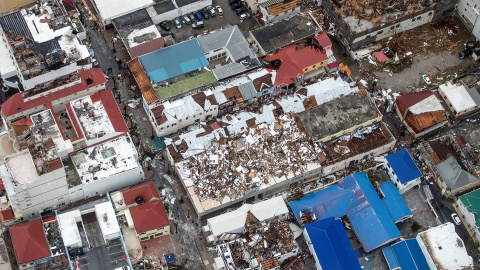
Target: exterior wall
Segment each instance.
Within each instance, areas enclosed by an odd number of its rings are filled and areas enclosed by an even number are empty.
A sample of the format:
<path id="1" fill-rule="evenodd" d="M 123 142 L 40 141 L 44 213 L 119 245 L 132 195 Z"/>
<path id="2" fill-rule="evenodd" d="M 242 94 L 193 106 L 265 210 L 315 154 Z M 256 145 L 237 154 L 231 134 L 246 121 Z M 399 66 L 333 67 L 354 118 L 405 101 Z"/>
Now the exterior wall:
<path id="1" fill-rule="evenodd" d="M 308 67 L 307 67 L 303 70 L 305 73 L 313 71 L 322 67 L 326 67 L 327 65 L 328 60 L 328 59 L 321 62 L 315 64 Z"/>
<path id="2" fill-rule="evenodd" d="M 355 156 L 349 158 L 345 160 L 329 165 L 325 166 L 323 170 L 323 175 L 326 175 L 331 174 L 344 169 L 347 168 L 352 161 L 359 161 L 365 158 L 366 156 L 369 157 L 377 156 L 385 153 L 391 150 L 395 147 L 396 142 L 395 138 L 393 141 L 388 144 L 385 145 L 377 148 L 365 153 L 361 153 Z"/>
<path id="3" fill-rule="evenodd" d="M 448 122 L 446 121 L 439 123 L 419 133 L 415 133 L 415 132 L 407 123 L 404 119 L 399 110 L 397 106 L 395 104 L 395 109 L 397 114 L 400 118 L 404 127 L 409 131 L 413 138 L 418 138 L 435 130 L 446 125 L 447 125 Z"/>
<path id="4" fill-rule="evenodd" d="M 92 197 L 93 196 L 104 193 L 131 185 L 138 184 L 144 177 L 144 172 L 140 167 L 136 167 L 138 168 L 134 169 L 107 177 L 102 179 L 80 185 L 84 188 L 83 189 L 84 198 Z M 73 189 L 78 192 L 79 188 L 78 188 Z"/>
<path id="5" fill-rule="evenodd" d="M 268 1 L 266 0 L 247 0 L 245 1 L 247 5 L 251 11 L 254 16 L 259 15 L 261 13 L 259 8 L 259 4 Z"/>
<path id="6" fill-rule="evenodd" d="M 66 66 L 65 66 L 59 69 L 55 70 L 49 72 L 35 77 L 30 79 L 25 80 L 23 84 L 26 91 L 27 90 L 33 88 L 37 85 L 40 84 L 53 80 L 56 78 L 69 74 L 79 69 L 83 68 L 83 66 L 77 66 L 76 62 Z"/>
<path id="7" fill-rule="evenodd" d="M 9 58 L 4 58 L 0 60 L 7 62 L 5 61 L 7 61 L 11 63 L 15 66 L 15 69 L 1 74 L 0 75 L 5 79 L 18 75 L 21 80 L 22 84 L 23 82 L 23 77 L 20 70 L 16 60 L 15 59 L 14 53 L 12 47 L 10 46 L 1 26 L 0 27 L 0 35 L 2 39 L 1 44 L 5 47 L 1 49 L 0 50 L 8 50 L 9 54 Z"/>
<path id="8" fill-rule="evenodd" d="M 218 105 L 212 105 L 208 111 L 198 111 L 193 115 L 186 115 L 182 118 L 167 122 L 162 125 L 157 125 L 151 115 L 148 115 L 152 123 L 156 128 L 157 135 L 158 134 L 168 135 L 176 132 L 180 129 L 192 125 L 197 121 L 204 121 L 208 117 L 215 118 L 218 114 Z"/>
<path id="9" fill-rule="evenodd" d="M 475 36 L 477 41 L 480 40 L 480 21 L 477 16 L 477 19 L 474 25 L 472 30 L 472 34 Z"/>
<path id="10" fill-rule="evenodd" d="M 16 217 L 22 217 L 26 219 L 36 216 L 46 208 L 56 208 L 63 204 L 69 204 L 70 200 L 68 190 L 68 186 L 65 171 L 63 167 L 54 171 L 42 175 L 36 180 L 34 182 L 19 186 L 14 186 L 10 173 L 5 165 L 0 169 L 5 188 Z"/>
<path id="11" fill-rule="evenodd" d="M 455 189 L 451 191 L 453 195 L 461 194 L 462 193 L 469 190 L 477 187 L 480 186 L 480 181 L 475 181 L 477 182 L 471 183 L 469 184 L 459 188 Z"/>
<path id="12" fill-rule="evenodd" d="M 248 42 L 249 41 L 250 41 L 254 43 L 258 49 L 258 57 L 262 57 L 266 55 L 266 53 L 262 46 L 259 43 L 251 32 L 249 32 Z"/>
<path id="13" fill-rule="evenodd" d="M 200 10 L 209 5 L 212 5 L 212 0 L 204 0 L 200 1 L 197 1 L 187 5 L 180 7 L 179 8 L 173 0 L 174 5 L 178 8 L 173 10 L 151 17 L 154 24 L 157 24 L 163 21 L 168 21 L 192 12 Z"/>
<path id="14" fill-rule="evenodd" d="M 479 10 L 480 8 L 480 0 L 460 0 L 457 6 L 458 14 L 461 19 L 464 23 L 465 25 L 468 29 L 472 29 L 476 22 L 478 17 L 480 14 Z"/>
<path id="15" fill-rule="evenodd" d="M 467 210 L 467 209 L 463 204 L 461 200 L 457 200 L 457 204 L 458 208 L 462 215 L 464 220 L 468 223 L 466 224 L 465 224 L 468 230 L 469 230 L 473 231 L 477 241 L 480 241 L 480 233 L 476 224 L 475 217 L 475 215 Z"/>
<path id="16" fill-rule="evenodd" d="M 304 229 L 303 234 L 305 238 L 305 240 L 308 246 L 308 248 L 310 252 L 313 256 L 315 261 L 315 265 L 317 270 L 321 270 L 323 269 L 320 264 L 312 243 L 310 238 L 306 229 Z"/>
<path id="17" fill-rule="evenodd" d="M 169 235 L 170 233 L 170 227 L 171 226 L 167 225 L 165 226 L 147 231 L 139 234 L 137 232 L 138 238 L 139 236 L 140 241 L 144 241 L 150 239 L 152 238 L 150 237 L 156 238 L 165 235 Z"/>
<path id="18" fill-rule="evenodd" d="M 383 115 L 380 114 L 378 117 L 370 120 L 361 124 L 353 126 L 350 128 L 336 133 L 316 141 L 317 142 L 327 142 L 334 139 L 351 132 L 359 128 L 361 128 L 369 126 L 373 124 L 381 122 Z"/>
<path id="19" fill-rule="evenodd" d="M 276 15 L 273 15 L 269 14 L 265 8 L 257 5 L 260 12 L 263 15 L 262 20 L 263 20 L 267 23 L 274 23 L 280 21 L 297 14 L 300 12 L 300 6 L 296 7 L 295 9 L 291 9 Z"/>

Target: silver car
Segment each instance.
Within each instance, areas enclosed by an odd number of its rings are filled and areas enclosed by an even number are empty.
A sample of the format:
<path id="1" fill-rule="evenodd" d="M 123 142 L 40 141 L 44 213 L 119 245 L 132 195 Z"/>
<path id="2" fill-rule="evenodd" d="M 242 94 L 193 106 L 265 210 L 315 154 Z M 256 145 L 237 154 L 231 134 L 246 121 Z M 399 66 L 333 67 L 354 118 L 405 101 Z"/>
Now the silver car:
<path id="1" fill-rule="evenodd" d="M 215 7 L 219 15 L 223 15 L 223 10 L 220 5 L 218 5 Z"/>

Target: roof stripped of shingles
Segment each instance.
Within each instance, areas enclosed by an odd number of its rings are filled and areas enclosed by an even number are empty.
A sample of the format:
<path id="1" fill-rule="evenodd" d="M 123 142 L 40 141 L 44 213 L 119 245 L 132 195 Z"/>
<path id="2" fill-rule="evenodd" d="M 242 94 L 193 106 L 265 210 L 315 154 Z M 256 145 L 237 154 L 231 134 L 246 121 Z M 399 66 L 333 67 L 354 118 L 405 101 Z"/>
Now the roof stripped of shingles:
<path id="1" fill-rule="evenodd" d="M 158 98 L 151 84 L 149 79 L 137 57 L 136 59 L 132 60 L 129 64 L 130 69 L 134 76 L 138 86 L 140 89 L 144 98 L 145 102 L 149 105 L 153 103 L 158 100 Z"/>

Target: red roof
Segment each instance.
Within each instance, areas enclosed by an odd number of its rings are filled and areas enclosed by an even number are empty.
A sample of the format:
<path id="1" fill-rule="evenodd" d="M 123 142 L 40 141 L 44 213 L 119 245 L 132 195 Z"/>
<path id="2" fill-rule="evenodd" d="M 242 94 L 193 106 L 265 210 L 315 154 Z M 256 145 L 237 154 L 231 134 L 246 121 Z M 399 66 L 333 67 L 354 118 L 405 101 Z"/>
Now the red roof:
<path id="1" fill-rule="evenodd" d="M 340 66 L 339 65 L 337 61 L 333 62 L 329 64 L 327 64 L 327 68 L 330 69 L 336 68 Z"/>
<path id="2" fill-rule="evenodd" d="M 385 62 L 390 59 L 382 52 L 384 51 L 376 51 L 378 52 L 374 52 L 374 54 L 377 60 L 383 63 L 384 62 Z"/>
<path id="3" fill-rule="evenodd" d="M 264 60 L 270 61 L 277 60 L 281 60 L 281 64 L 277 71 L 277 74 L 275 78 L 275 86 L 287 84 L 288 85 L 295 82 L 297 77 L 299 77 L 305 73 L 304 69 L 313 65 L 319 63 L 328 59 L 326 53 L 314 48 L 313 46 L 306 47 L 297 51 L 297 45 L 292 45 L 287 47 L 272 55 L 270 55 Z"/>
<path id="4" fill-rule="evenodd" d="M 154 198 L 160 198 L 160 196 L 156 187 L 153 181 L 149 181 L 149 182 L 141 184 L 125 190 L 122 190 L 123 197 L 126 204 L 127 205 L 129 205 L 135 203 L 135 198 L 139 196 L 143 198 L 144 202 L 149 202 Z"/>
<path id="5" fill-rule="evenodd" d="M 221 128 L 219 127 L 221 126 L 217 123 L 214 123 L 210 125 L 214 130 Z"/>
<path id="6" fill-rule="evenodd" d="M 169 224 L 168 218 L 161 200 L 156 201 L 130 208 L 130 212 L 136 228 L 137 233 L 139 233 L 147 231 L 164 226 Z"/>
<path id="7" fill-rule="evenodd" d="M 424 90 L 422 91 L 416 92 L 403 95 L 399 97 L 397 97 L 396 101 L 399 102 L 403 103 L 406 107 L 410 107 L 420 102 L 434 94 L 434 93 L 429 90 Z"/>
<path id="8" fill-rule="evenodd" d="M 141 44 L 132 48 L 128 49 L 128 53 L 129 53 L 132 59 L 155 51 L 160 50 L 164 48 L 166 43 L 165 39 L 162 37 L 160 37 Z"/>
<path id="9" fill-rule="evenodd" d="M 25 125 L 29 126 L 33 125 L 33 123 L 30 117 L 25 117 L 23 118 L 22 118 L 18 121 L 11 124 L 17 126 L 25 126 Z"/>
<path id="10" fill-rule="evenodd" d="M 4 190 L 5 188 L 3 183 L 3 179 L 0 178 L 0 190 Z"/>
<path id="11" fill-rule="evenodd" d="M 10 227 L 11 236 L 15 250 L 18 264 L 20 264 L 32 261 L 38 259 L 50 256 L 50 250 L 44 233 L 42 221 L 39 219 L 27 222 L 16 225 Z"/>
<path id="12" fill-rule="evenodd" d="M 100 100 L 102 103 L 105 109 L 110 121 L 116 132 L 130 132 L 127 126 L 120 110 L 118 106 L 111 90 L 107 90 L 105 91 L 101 91 L 94 94 L 90 96 L 92 102 L 96 102 Z"/>
<path id="13" fill-rule="evenodd" d="M 326 33 L 322 33 L 322 34 L 315 36 L 314 39 L 324 48 L 331 46 L 333 46 L 332 45 L 331 41 Z"/>
<path id="14" fill-rule="evenodd" d="M 0 216 L 3 223 L 10 221 L 14 219 L 14 214 L 12 209 L 6 209 L 8 210 L 4 210 L 0 211 Z"/>
<path id="15" fill-rule="evenodd" d="M 2 110 L 5 116 L 8 117 L 26 110 L 41 106 L 56 100 L 69 96 L 73 94 L 98 85 L 106 83 L 106 80 L 102 71 L 99 67 L 86 70 L 78 70 L 81 80 L 81 82 L 74 85 L 61 90 L 58 90 L 52 93 L 45 96 L 40 96 L 36 98 L 32 99 L 28 101 L 24 101 L 22 93 L 17 93 L 11 97 L 1 105 Z M 91 79 L 93 83 L 87 86 L 87 79 Z"/>

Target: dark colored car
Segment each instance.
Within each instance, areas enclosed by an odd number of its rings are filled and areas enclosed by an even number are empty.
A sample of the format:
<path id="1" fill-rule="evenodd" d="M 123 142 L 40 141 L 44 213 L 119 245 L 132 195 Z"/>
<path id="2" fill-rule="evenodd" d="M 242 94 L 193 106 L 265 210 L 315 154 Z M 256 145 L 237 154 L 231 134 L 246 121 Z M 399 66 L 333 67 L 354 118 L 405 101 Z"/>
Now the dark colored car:
<path id="1" fill-rule="evenodd" d="M 247 10 L 246 11 L 245 7 L 243 7 L 235 9 L 236 14 L 239 15 L 245 13 Z"/>
<path id="2" fill-rule="evenodd" d="M 202 14 L 201 16 L 201 12 L 198 11 L 193 14 L 195 14 L 195 18 L 199 21 L 202 21 L 203 19 Z"/>
<path id="3" fill-rule="evenodd" d="M 471 55 L 472 55 L 473 51 L 474 51 L 473 48 L 469 48 L 465 50 L 461 52 L 460 51 L 459 58 L 461 58 L 462 59 Z"/>
<path id="4" fill-rule="evenodd" d="M 194 23 L 196 21 L 195 18 L 194 13 L 190 14 L 187 14 L 188 18 L 190 19 L 191 23 Z"/>
<path id="5" fill-rule="evenodd" d="M 160 27 L 166 31 L 170 31 L 170 27 L 164 22 L 160 22 L 162 23 L 159 23 Z"/>
<path id="6" fill-rule="evenodd" d="M 201 12 L 204 18 L 207 19 L 209 18 L 209 15 L 207 11 L 203 9 L 202 8 Z"/>
<path id="7" fill-rule="evenodd" d="M 228 1 L 231 6 L 233 3 L 237 3 L 241 1 L 239 0 L 230 0 Z"/>
<path id="8" fill-rule="evenodd" d="M 475 48 L 476 42 L 474 41 L 471 41 L 467 42 L 465 46 L 467 49 L 471 48 Z"/>
<path id="9" fill-rule="evenodd" d="M 236 2 L 238 3 L 234 3 L 230 6 L 232 6 L 232 9 L 237 9 L 243 7 L 243 4 L 240 2 Z"/>

